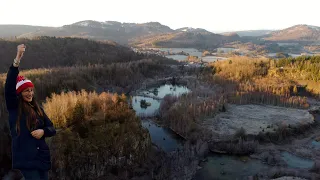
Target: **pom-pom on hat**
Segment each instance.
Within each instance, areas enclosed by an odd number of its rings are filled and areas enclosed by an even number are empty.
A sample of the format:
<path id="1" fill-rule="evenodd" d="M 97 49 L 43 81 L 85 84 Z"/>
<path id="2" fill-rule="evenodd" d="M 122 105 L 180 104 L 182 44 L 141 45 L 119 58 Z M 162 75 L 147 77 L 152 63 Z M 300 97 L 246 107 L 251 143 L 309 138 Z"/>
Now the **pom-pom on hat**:
<path id="1" fill-rule="evenodd" d="M 16 93 L 18 94 L 22 92 L 24 90 L 29 87 L 34 87 L 33 83 L 29 80 L 27 79 L 23 76 L 18 76 L 16 82 L 17 82 L 16 87 Z"/>

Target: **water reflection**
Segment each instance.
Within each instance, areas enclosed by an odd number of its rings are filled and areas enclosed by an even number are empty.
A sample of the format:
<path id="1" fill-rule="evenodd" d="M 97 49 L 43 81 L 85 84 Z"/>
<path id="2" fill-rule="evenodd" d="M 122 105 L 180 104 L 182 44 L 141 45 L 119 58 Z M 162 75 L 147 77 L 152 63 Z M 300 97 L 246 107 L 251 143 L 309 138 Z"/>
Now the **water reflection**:
<path id="1" fill-rule="evenodd" d="M 160 100 L 154 99 L 149 97 L 139 96 L 133 96 L 132 99 L 132 106 L 134 110 L 135 110 L 137 115 L 142 116 L 153 116 L 158 110 L 160 106 Z M 145 107 L 141 107 L 141 100 L 145 100 L 148 103 L 150 103 L 150 106 Z"/>
<path id="2" fill-rule="evenodd" d="M 187 87 L 183 86 L 167 84 L 165 85 L 163 85 L 157 88 L 155 88 L 142 92 L 145 95 L 157 98 L 164 98 L 165 95 L 170 95 L 168 94 L 175 96 L 179 96 L 186 93 L 189 93 L 190 91 Z"/>
<path id="3" fill-rule="evenodd" d="M 178 96 L 191 91 L 185 86 L 181 86 L 175 85 L 167 84 L 159 87 L 151 88 L 147 90 L 142 92 L 142 96 L 132 96 L 132 106 L 138 116 L 143 117 L 148 117 L 153 116 L 157 114 L 160 106 L 161 100 L 164 96 L 169 94 L 171 95 Z M 158 125 L 150 120 L 142 120 L 142 126 L 149 130 L 152 142 L 165 151 L 168 152 L 172 151 L 182 146 L 183 140 L 170 129 L 158 126 Z"/>
<path id="4" fill-rule="evenodd" d="M 148 129 L 151 137 L 152 142 L 165 151 L 168 152 L 175 150 L 178 148 L 182 147 L 182 142 L 183 142 L 181 138 L 169 129 L 162 127 L 159 126 L 153 122 L 149 120 L 143 120 L 142 122 L 142 126 Z"/>

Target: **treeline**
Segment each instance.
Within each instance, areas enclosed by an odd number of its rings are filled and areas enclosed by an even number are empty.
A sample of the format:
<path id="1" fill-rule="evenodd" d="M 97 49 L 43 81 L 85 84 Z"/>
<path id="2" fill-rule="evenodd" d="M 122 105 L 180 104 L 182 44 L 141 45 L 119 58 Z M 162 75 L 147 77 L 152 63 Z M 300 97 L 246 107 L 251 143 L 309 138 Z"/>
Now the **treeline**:
<path id="1" fill-rule="evenodd" d="M 283 73 L 284 73 L 291 76 L 300 78 L 302 80 L 310 80 L 318 82 L 320 79 L 320 56 L 299 56 L 301 57 L 292 58 L 292 57 L 280 59 L 281 60 L 275 60 L 276 66 L 285 68 Z"/>
<path id="2" fill-rule="evenodd" d="M 129 62 L 149 58 L 161 60 L 167 59 L 161 56 L 151 55 L 147 56 L 141 53 L 135 53 L 129 48 L 106 42 L 101 42 L 79 38 L 73 38 L 65 37 L 67 38 L 45 37 L 37 37 L 33 39 L 17 39 L 12 41 L 2 40 L 0 38 L 0 64 L 1 62 L 0 72 L 4 72 L 7 71 L 7 67 L 12 63 L 14 58 L 15 58 L 17 45 L 23 43 L 27 46 L 27 51 L 22 59 L 23 63 L 23 68 L 27 69 L 40 68 L 47 68 L 79 65 L 100 64 L 107 64 L 115 62 Z"/>
<path id="3" fill-rule="evenodd" d="M 317 81 L 319 80 L 320 62 L 320 56 L 300 56 L 295 58 L 290 57 L 277 60 L 271 59 L 265 59 L 242 57 L 233 57 L 226 61 L 222 61 L 211 63 L 210 66 L 214 68 L 216 73 L 220 76 L 226 79 L 231 80 L 235 80 L 239 82 L 251 81 L 260 78 L 270 78 L 276 76 L 282 78 L 291 78 L 287 81 L 304 80 L 310 80 Z"/>
<path id="4" fill-rule="evenodd" d="M 243 102 L 252 103 L 279 105 L 290 107 L 299 107 L 304 108 L 308 106 L 304 98 L 292 97 L 293 96 L 307 96 L 311 95 L 316 97 L 319 92 L 309 90 L 308 87 L 301 85 L 300 81 L 305 79 L 310 80 L 316 84 L 318 79 L 314 77 L 319 75 L 320 57 L 315 56 L 313 57 L 308 57 L 287 58 L 279 60 L 244 58 L 245 57 L 232 58 L 229 60 L 212 63 L 211 66 L 214 70 L 214 74 L 212 81 L 224 87 L 233 87 L 232 89 L 228 88 L 229 89 L 224 88 L 232 102 L 245 103 Z"/>
<path id="5" fill-rule="evenodd" d="M 215 62 L 210 64 L 211 67 L 214 68 L 215 73 L 219 76 L 223 78 L 228 80 L 232 80 L 240 82 L 252 80 L 253 78 L 262 77 L 266 76 L 270 67 L 269 61 L 266 59 L 253 58 L 243 57 L 235 57 L 228 60 Z"/>
<path id="6" fill-rule="evenodd" d="M 276 79 L 270 78 L 272 79 L 259 79 L 254 81 L 254 83 L 240 83 L 237 91 L 229 95 L 229 99 L 232 103 L 241 104 L 255 103 L 256 104 L 265 104 L 279 106 L 298 108 L 308 108 L 309 106 L 305 97 L 298 96 L 299 94 L 297 86 L 286 81 L 287 80 Z"/>
<path id="7" fill-rule="evenodd" d="M 229 102 L 235 104 L 262 104 L 278 106 L 296 108 L 309 108 L 306 97 L 294 96 L 288 96 L 290 97 L 276 95 L 272 93 L 264 92 L 250 91 L 245 93 L 243 92 L 238 92 L 229 97 Z"/>

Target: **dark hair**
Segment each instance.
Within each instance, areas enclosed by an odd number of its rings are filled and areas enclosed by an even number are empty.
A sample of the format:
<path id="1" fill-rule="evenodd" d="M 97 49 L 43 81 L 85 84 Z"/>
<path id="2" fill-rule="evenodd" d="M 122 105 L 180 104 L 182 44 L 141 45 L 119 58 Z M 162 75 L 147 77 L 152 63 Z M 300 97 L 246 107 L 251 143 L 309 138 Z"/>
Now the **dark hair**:
<path id="1" fill-rule="evenodd" d="M 30 131 L 34 130 L 38 122 L 37 115 L 39 115 L 42 119 L 43 117 L 43 113 L 34 96 L 31 102 L 27 102 L 23 99 L 22 94 L 23 93 L 19 93 L 18 98 L 18 116 L 16 122 L 16 130 L 19 136 L 20 132 L 20 120 L 23 112 L 26 116 L 26 122 L 28 130 Z"/>

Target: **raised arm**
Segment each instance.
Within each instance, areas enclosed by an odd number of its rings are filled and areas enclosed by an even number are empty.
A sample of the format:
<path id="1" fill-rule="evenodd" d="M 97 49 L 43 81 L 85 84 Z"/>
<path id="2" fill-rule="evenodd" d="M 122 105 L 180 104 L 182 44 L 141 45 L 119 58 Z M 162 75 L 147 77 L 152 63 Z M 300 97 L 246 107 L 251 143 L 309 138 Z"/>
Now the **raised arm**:
<path id="1" fill-rule="evenodd" d="M 12 109 L 16 109 L 18 107 L 18 103 L 16 91 L 16 79 L 19 73 L 19 71 L 18 67 L 13 67 L 15 66 L 11 65 L 7 74 L 7 76 L 5 84 L 5 95 L 6 105 L 8 110 Z"/>
<path id="2" fill-rule="evenodd" d="M 16 91 L 16 80 L 19 73 L 19 67 L 20 61 L 22 57 L 25 50 L 25 45 L 22 44 L 17 47 L 17 55 L 9 69 L 6 80 L 5 85 L 5 97 L 7 109 L 9 110 L 18 108 L 18 103 Z"/>

